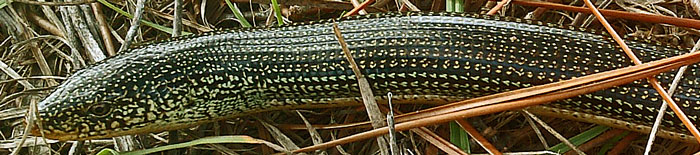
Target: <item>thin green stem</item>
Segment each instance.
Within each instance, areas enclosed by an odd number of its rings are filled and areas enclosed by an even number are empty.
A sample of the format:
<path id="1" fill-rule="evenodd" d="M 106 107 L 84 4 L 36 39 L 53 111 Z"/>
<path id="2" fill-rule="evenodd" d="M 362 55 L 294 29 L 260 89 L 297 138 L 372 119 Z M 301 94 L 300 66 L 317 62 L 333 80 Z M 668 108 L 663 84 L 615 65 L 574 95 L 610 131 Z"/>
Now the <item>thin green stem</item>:
<path id="1" fill-rule="evenodd" d="M 277 1 L 278 0 L 271 0 L 272 6 L 273 6 L 273 10 L 274 12 L 279 26 L 283 25 L 283 21 L 281 11 L 281 9 Z"/>

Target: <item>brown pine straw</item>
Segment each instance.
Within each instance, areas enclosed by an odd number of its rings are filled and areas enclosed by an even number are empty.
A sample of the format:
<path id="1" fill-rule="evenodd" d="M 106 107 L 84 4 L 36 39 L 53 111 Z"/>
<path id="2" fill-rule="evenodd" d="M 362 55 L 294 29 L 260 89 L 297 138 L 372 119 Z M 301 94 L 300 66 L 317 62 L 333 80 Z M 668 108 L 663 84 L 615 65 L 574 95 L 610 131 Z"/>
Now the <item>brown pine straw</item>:
<path id="1" fill-rule="evenodd" d="M 351 2 L 354 8 L 355 7 L 359 7 L 361 3 L 357 0 L 351 0 Z M 365 9 L 361 9 L 357 12 L 361 15 L 367 14 L 367 10 L 366 12 Z"/>
<path id="2" fill-rule="evenodd" d="M 618 69 L 548 84 L 525 88 L 507 92 L 475 98 L 433 108 L 418 112 L 413 112 L 405 115 L 401 118 L 406 122 L 396 124 L 396 131 L 404 131 L 409 129 L 448 122 L 453 120 L 511 110 L 519 109 L 530 106 L 538 105 L 597 91 L 628 83 L 674 69 L 682 66 L 700 62 L 700 52 L 696 53 L 691 53 L 655 61 L 648 63 Z M 296 153 L 305 152 L 332 147 L 338 145 L 370 138 L 388 133 L 388 127 L 384 127 L 356 134 L 320 144 L 307 147 L 293 151 Z"/>
<path id="3" fill-rule="evenodd" d="M 374 2 L 376 0 L 366 0 L 366 1 L 362 3 L 358 6 L 353 8 L 352 10 L 348 12 L 344 15 L 342 16 L 345 17 L 351 16 L 356 14 L 361 10 L 362 10 L 369 5 L 369 4 Z"/>
<path id="4" fill-rule="evenodd" d="M 700 132 L 691 121 L 684 113 L 676 103 L 672 100 L 670 95 L 666 92 L 655 77 L 648 77 L 647 79 L 650 84 L 654 87 L 664 100 L 676 114 L 686 127 L 696 139 L 700 143 Z M 628 57 L 633 61 L 635 65 L 643 64 L 636 56 L 612 27 L 592 3 L 588 0 L 584 0 L 585 4 L 596 17 L 599 21 L 605 28 L 611 36 L 620 46 Z"/>
<path id="5" fill-rule="evenodd" d="M 495 6 L 490 10 L 487 12 L 487 15 L 494 15 L 496 13 L 503 7 L 507 4 L 511 2 L 511 0 L 503 0 L 499 2 L 498 2 L 496 6 Z"/>
<path id="6" fill-rule="evenodd" d="M 625 130 L 617 129 L 612 129 L 607 131 L 593 139 L 583 144 L 578 146 L 577 148 L 582 151 L 587 151 L 604 144 L 604 143 L 618 135 L 623 134 Z M 571 155 L 576 154 L 573 150 L 573 149 L 565 153 L 565 155 Z"/>
<path id="7" fill-rule="evenodd" d="M 479 131 L 475 128 L 468 122 L 463 119 L 459 119 L 455 120 L 457 124 L 471 136 L 475 139 L 478 144 L 482 146 L 489 154 L 494 155 L 500 155 L 504 154 L 502 153 L 484 137 L 481 135 Z"/>
<path id="8" fill-rule="evenodd" d="M 645 14 L 628 12 L 616 10 L 599 9 L 600 13 L 601 13 L 606 17 L 618 18 L 637 21 L 651 23 L 663 23 L 682 27 L 686 27 L 691 28 L 700 29 L 700 20 L 691 19 L 652 14 Z M 560 4 L 548 2 L 535 1 L 519 0 L 512 0 L 511 3 L 520 5 L 546 8 L 558 10 L 562 10 L 575 12 L 586 13 L 593 13 L 585 7 L 579 7 Z"/>
<path id="9" fill-rule="evenodd" d="M 640 135 L 635 132 L 632 132 L 629 134 L 617 143 L 608 153 L 608 155 L 615 155 L 622 154 L 625 152 L 623 152 L 632 142 L 634 140 Z"/>
<path id="10" fill-rule="evenodd" d="M 450 142 L 441 137 L 427 128 L 425 127 L 420 127 L 418 128 L 410 129 L 411 132 L 413 132 L 437 148 L 443 151 L 448 154 L 452 155 L 454 154 L 467 155 L 469 154 L 465 152 Z M 390 109 L 384 106 L 380 106 L 380 109 L 387 114 Z M 392 109 L 395 114 L 404 114 L 397 109 Z"/>
<path id="11" fill-rule="evenodd" d="M 468 155 L 468 153 L 464 152 L 464 151 L 457 147 L 449 141 L 446 140 L 441 137 L 427 128 L 425 127 L 419 127 L 417 128 L 411 129 L 409 130 L 413 132 L 421 137 L 425 140 L 432 144 L 432 145 L 448 154 L 453 155 Z"/>

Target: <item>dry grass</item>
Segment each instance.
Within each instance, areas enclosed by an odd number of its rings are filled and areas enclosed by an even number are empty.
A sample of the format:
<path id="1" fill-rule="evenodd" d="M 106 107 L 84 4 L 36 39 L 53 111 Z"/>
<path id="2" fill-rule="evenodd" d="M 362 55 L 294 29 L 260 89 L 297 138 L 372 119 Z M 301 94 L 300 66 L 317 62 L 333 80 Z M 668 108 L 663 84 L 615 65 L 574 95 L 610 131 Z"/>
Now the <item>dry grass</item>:
<path id="1" fill-rule="evenodd" d="M 110 57 L 123 41 L 132 20 L 100 4 L 75 7 L 58 7 L 62 2 L 30 4 L 32 2 L 14 1 L 10 6 L 0 9 L 0 109 L 0 154 L 8 154 L 15 150 L 24 129 L 24 114 L 32 102 L 37 102 L 68 75 L 78 69 L 100 60 L 99 53 Z M 367 121 L 364 109 L 353 107 L 344 108 L 304 110 L 299 113 L 292 111 L 281 111 L 203 125 L 195 128 L 179 130 L 178 142 L 189 141 L 201 137 L 217 135 L 247 135 L 282 145 L 310 146 L 314 144 L 308 130 L 296 128 L 307 123 L 314 125 L 339 124 Z M 545 139 L 550 147 L 560 142 L 546 131 L 537 134 L 523 114 L 514 111 L 467 119 L 501 152 L 541 151 L 545 149 L 540 139 Z M 182 31 L 196 34 L 216 29 L 241 27 L 224 1 L 185 0 Z M 698 30 L 667 25 L 616 19 L 609 19 L 614 28 L 623 36 L 633 36 L 691 48 L 700 34 Z M 595 3 L 609 9 L 698 19 L 698 0 L 680 1 L 602 0 Z M 343 12 L 353 8 L 350 2 L 337 2 L 293 0 L 279 0 L 282 14 L 287 22 L 297 22 L 339 17 Z M 593 17 L 584 14 L 516 5 L 507 5 L 498 15 L 537 20 L 553 23 L 579 25 L 595 29 L 603 29 Z M 19 154 L 72 153 L 93 154 L 105 148 L 113 148 L 115 143 L 111 140 L 100 140 L 88 142 L 61 142 L 30 138 L 23 145 L 36 147 L 22 147 Z M 275 150 L 263 145 L 239 144 L 213 144 L 192 147 L 169 153 L 209 154 L 215 152 L 221 154 L 237 153 L 242 154 L 272 154 Z M 259 27 L 275 25 L 276 21 L 268 0 L 252 0 L 252 4 L 245 0 L 233 0 L 251 24 Z M 152 0 L 147 2 L 143 19 L 165 27 L 172 27 L 173 0 Z M 401 132 L 398 137 L 398 144 L 407 151 L 417 154 L 435 154 L 437 148 L 412 132 Z M 555 118 L 540 118 L 565 137 L 571 137 L 587 130 L 594 125 Z M 657 141 L 652 154 L 684 154 L 697 151 L 700 147 L 662 139 Z M 379 150 L 376 142 L 371 140 L 344 145 L 340 148 L 325 150 L 330 154 L 373 154 Z M 166 133 L 136 135 L 136 148 L 150 148 L 164 145 L 170 140 Z M 134 40 L 136 44 L 168 38 L 172 36 L 153 27 L 141 25 Z M 316 136 L 325 141 L 367 130 L 361 127 L 348 129 L 328 130 L 319 129 Z M 483 14 L 496 4 L 485 0 L 466 0 L 464 10 Z M 445 11 L 444 1 L 410 1 L 421 11 Z M 642 154 L 646 141 L 646 136 L 639 136 L 622 150 L 627 154 Z M 117 7 L 133 14 L 137 1 L 108 1 Z M 391 0 L 382 0 L 386 5 L 367 8 L 368 12 L 400 10 Z M 441 137 L 449 138 L 449 124 L 426 127 Z M 402 105 L 393 108 L 408 112 L 428 107 L 428 105 Z M 569 0 L 547 0 L 553 2 L 575 6 L 583 6 L 582 2 Z M 473 141 L 471 153 L 486 153 Z M 81 28 L 69 27 L 55 23 L 71 23 Z M 83 13 L 91 16 L 68 16 L 69 13 Z M 265 127 L 264 123 L 283 124 L 276 127 Z M 594 147 L 586 153 L 596 153 L 602 147 Z M 70 4 L 84 4 L 91 1 L 77 1 Z M 300 114 L 307 118 L 301 120 Z"/>

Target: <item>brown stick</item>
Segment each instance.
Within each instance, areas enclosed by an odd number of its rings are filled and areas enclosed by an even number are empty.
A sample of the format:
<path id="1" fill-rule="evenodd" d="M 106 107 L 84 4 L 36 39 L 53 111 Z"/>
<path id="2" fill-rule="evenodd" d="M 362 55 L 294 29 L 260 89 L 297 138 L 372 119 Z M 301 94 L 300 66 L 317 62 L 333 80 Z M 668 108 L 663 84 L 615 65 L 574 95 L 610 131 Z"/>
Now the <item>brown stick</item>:
<path id="1" fill-rule="evenodd" d="M 344 54 L 351 65 L 352 70 L 356 77 L 365 108 L 366 110 L 373 128 L 379 128 L 387 126 L 383 120 L 385 120 L 384 116 L 381 112 L 375 100 L 375 98 L 367 80 L 363 75 L 359 67 L 352 56 L 347 46 L 347 44 L 344 40 L 337 23 L 333 23 L 333 30 L 338 41 L 342 48 Z M 385 137 L 377 137 L 377 141 L 380 149 L 383 155 L 388 155 L 389 151 L 386 144 L 387 144 Z"/>
<path id="2" fill-rule="evenodd" d="M 108 24 L 103 13 L 102 8 L 102 4 L 96 3 L 91 3 L 93 13 L 99 26 L 101 35 L 103 41 L 105 46 L 105 50 L 107 51 L 108 57 L 110 57 L 116 55 L 116 52 L 114 43 L 112 39 L 112 34 Z"/>

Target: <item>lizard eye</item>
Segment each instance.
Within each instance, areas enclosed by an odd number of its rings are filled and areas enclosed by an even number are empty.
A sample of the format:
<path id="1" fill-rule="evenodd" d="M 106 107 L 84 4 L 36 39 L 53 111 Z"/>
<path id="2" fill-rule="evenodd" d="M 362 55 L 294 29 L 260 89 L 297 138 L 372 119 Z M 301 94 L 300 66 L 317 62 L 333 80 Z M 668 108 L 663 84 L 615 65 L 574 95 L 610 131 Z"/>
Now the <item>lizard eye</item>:
<path id="1" fill-rule="evenodd" d="M 111 113 L 112 110 L 111 107 L 108 106 L 104 104 L 96 104 L 89 107 L 89 111 L 88 112 L 93 115 L 99 117 L 103 117 Z"/>

